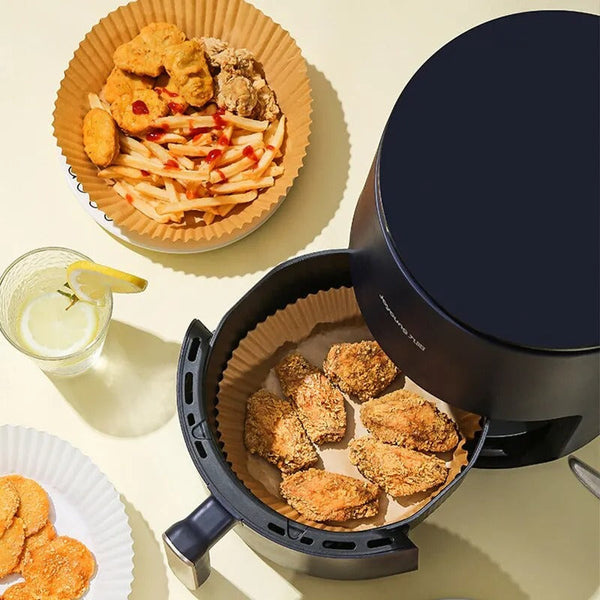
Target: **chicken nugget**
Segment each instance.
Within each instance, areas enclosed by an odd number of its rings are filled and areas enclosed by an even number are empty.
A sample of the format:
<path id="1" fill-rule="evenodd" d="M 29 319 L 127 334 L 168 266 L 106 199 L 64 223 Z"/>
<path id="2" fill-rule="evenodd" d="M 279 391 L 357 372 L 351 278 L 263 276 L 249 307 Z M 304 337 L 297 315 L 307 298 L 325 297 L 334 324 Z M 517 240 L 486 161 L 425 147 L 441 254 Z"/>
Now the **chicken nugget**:
<path id="1" fill-rule="evenodd" d="M 285 477 L 280 486 L 280 492 L 290 505 L 305 517 L 317 522 L 328 521 L 343 521 L 377 515 L 379 508 L 379 491 L 376 485 L 352 477 L 313 468 Z"/>
<path id="2" fill-rule="evenodd" d="M 180 92 L 183 98 L 192 106 L 201 107 L 212 98 L 214 93 L 213 82 L 205 57 L 203 43 L 197 39 L 193 39 L 168 47 L 164 53 L 164 65 L 173 82 Z"/>
<path id="3" fill-rule="evenodd" d="M 174 25 L 167 23 L 155 22 L 144 27 L 137 36 L 130 41 L 118 47 L 113 54 L 114 63 L 119 68 L 138 75 L 146 75 L 156 78 L 163 70 L 163 56 L 165 49 L 171 45 L 180 43 L 185 40 L 185 34 Z"/>
<path id="4" fill-rule="evenodd" d="M 30 585 L 26 582 L 22 582 L 17 584 L 13 585 L 6 590 L 1 598 L 4 600 L 41 600 L 41 596 L 39 594 L 35 594 Z"/>
<path id="5" fill-rule="evenodd" d="M 25 536 L 24 524 L 22 518 L 16 517 L 0 539 L 0 578 L 12 572 L 19 562 L 24 544 Z"/>
<path id="6" fill-rule="evenodd" d="M 167 115 L 169 111 L 167 102 L 153 89 L 145 89 L 141 90 L 136 90 L 131 94 L 123 95 L 111 104 L 111 113 L 121 129 L 126 132 L 133 135 L 141 135 L 149 128 L 156 119 Z"/>
<path id="7" fill-rule="evenodd" d="M 289 395 L 297 410 L 300 419 L 310 439 L 318 445 L 328 442 L 338 442 L 344 437 L 346 429 L 346 412 L 343 394 L 315 367 L 310 364 L 299 353 L 293 353 L 282 360 L 275 369 L 280 381 L 282 389 Z"/>
<path id="8" fill-rule="evenodd" d="M 444 461 L 436 457 L 405 448 L 384 443 L 370 436 L 352 440 L 349 445 L 349 459 L 365 477 L 382 488 L 393 497 L 402 497 L 429 490 L 442 484 L 446 481 L 448 470 Z"/>
<path id="9" fill-rule="evenodd" d="M 357 343 L 342 343 L 333 345 L 329 351 L 323 365 L 324 372 L 341 390 L 349 394 L 356 396 L 359 401 L 364 401 L 376 396 L 392 383 L 398 374 L 398 369 L 383 351 L 376 341 L 362 341 Z"/>
<path id="10" fill-rule="evenodd" d="M 402 389 L 368 401 L 361 408 L 361 419 L 366 428 L 381 441 L 401 445 L 406 447 L 423 451 L 440 452 L 450 451 L 457 446 L 459 439 L 456 425 L 453 420 L 443 413 L 433 404 L 415 393 Z"/>
<path id="11" fill-rule="evenodd" d="M 15 487 L 8 479 L 3 477 L 4 478 L 0 478 L 0 538 L 12 523 L 18 509 L 20 501 L 18 493 Z"/>
<path id="12" fill-rule="evenodd" d="M 23 575 L 35 593 L 41 593 L 43 598 L 55 596 L 57 600 L 68 600 L 81 597 L 89 585 L 90 580 L 95 571 L 96 563 L 92 554 L 86 546 L 77 540 L 64 536 L 59 536 L 47 544 L 32 551 L 23 566 Z"/>
<path id="13" fill-rule="evenodd" d="M 120 147 L 118 129 L 113 118 L 105 110 L 98 108 L 92 108 L 85 116 L 83 122 L 83 139 L 85 152 L 92 162 L 100 167 L 106 167 L 111 164 L 119 153 Z"/>
<path id="14" fill-rule="evenodd" d="M 49 499 L 45 491 L 37 482 L 19 475 L 10 475 L 5 477 L 14 485 L 20 498 L 20 504 L 16 515 L 23 520 L 26 536 L 30 536 L 36 533 L 45 526 L 49 519 L 50 503 Z"/>
<path id="15" fill-rule="evenodd" d="M 116 67 L 114 67 L 108 77 L 103 90 L 105 100 L 110 104 L 123 95 L 130 94 L 139 89 L 151 89 L 154 85 L 154 79 L 147 76 L 139 76 Z"/>
<path id="16" fill-rule="evenodd" d="M 163 73 L 156 81 L 155 88 L 154 88 L 161 98 L 166 101 L 170 111 L 173 114 L 183 114 L 189 106 L 188 102 L 183 98 L 177 86 L 171 77 L 167 73 Z"/>
<path id="17" fill-rule="evenodd" d="M 56 536 L 55 530 L 52 524 L 49 521 L 41 530 L 25 539 L 24 547 L 21 555 L 20 562 L 13 572 L 22 573 L 24 563 L 29 559 L 31 552 L 53 540 Z"/>
<path id="18" fill-rule="evenodd" d="M 279 398 L 265 389 L 261 389 L 252 395 L 247 401 L 244 431 L 244 443 L 250 453 L 257 454 L 278 467 L 284 473 L 291 473 L 316 463 L 318 459 L 316 452 L 303 428 L 296 412 L 291 402 Z"/>

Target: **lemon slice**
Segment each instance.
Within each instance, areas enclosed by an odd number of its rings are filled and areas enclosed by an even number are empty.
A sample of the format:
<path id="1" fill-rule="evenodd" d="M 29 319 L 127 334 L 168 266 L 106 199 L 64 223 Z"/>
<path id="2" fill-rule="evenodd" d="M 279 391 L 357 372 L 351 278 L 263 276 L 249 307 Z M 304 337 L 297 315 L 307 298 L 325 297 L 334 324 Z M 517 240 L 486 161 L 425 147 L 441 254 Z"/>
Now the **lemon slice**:
<path id="1" fill-rule="evenodd" d="M 33 299 L 25 305 L 19 323 L 19 331 L 22 343 L 29 350 L 38 355 L 46 357 L 57 357 L 66 356 L 82 349 L 89 345 L 96 336 L 99 321 L 96 306 L 84 303 L 77 303 L 67 310 L 68 301 L 57 292 L 48 292 Z"/>
<path id="2" fill-rule="evenodd" d="M 103 304 L 108 290 L 117 293 L 134 293 L 143 291 L 147 286 L 147 281 L 134 275 L 89 261 L 78 261 L 67 267 L 67 281 L 74 294 L 81 300 L 97 304 Z"/>

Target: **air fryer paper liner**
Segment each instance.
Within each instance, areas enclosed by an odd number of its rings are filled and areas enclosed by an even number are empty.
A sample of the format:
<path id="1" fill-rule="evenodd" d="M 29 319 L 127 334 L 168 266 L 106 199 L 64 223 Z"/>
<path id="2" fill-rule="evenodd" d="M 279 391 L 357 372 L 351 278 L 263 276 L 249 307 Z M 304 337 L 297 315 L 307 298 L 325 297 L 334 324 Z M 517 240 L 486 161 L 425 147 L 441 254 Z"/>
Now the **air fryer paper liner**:
<path id="1" fill-rule="evenodd" d="M 59 146 L 68 163 L 92 201 L 122 229 L 155 239 L 187 242 L 192 240 L 199 249 L 221 246 L 246 235 L 267 219 L 284 198 L 303 163 L 310 131 L 311 93 L 306 64 L 296 43 L 288 33 L 252 5 L 242 0 L 167 0 L 163 2 L 139 0 L 118 8 L 99 21 L 84 38 L 69 64 L 59 89 L 55 106 L 53 128 Z M 137 211 L 97 175 L 98 170 L 84 154 L 82 135 L 83 118 L 89 108 L 87 94 L 101 90 L 113 66 L 112 55 L 117 46 L 134 38 L 144 26 L 155 21 L 168 22 L 177 25 L 190 38 L 198 36 L 215 36 L 238 48 L 246 48 L 252 51 L 263 66 L 268 83 L 275 91 L 279 105 L 287 120 L 283 164 L 286 171 L 275 180 L 274 186 L 260 193 L 257 199 L 248 205 L 241 206 L 224 218 L 207 225 L 189 220 L 182 224 L 159 224 Z"/>
<path id="2" fill-rule="evenodd" d="M 460 442 L 455 451 L 437 455 L 446 460 L 449 471 L 446 483 L 432 492 L 413 495 L 398 501 L 382 492 L 379 514 L 375 517 L 332 524 L 317 523 L 303 517 L 281 497 L 278 490 L 281 476 L 277 468 L 261 458 L 248 452 L 244 446 L 243 437 L 246 399 L 262 386 L 284 398 L 273 368 L 289 352 L 297 350 L 315 365 L 321 366 L 328 350 L 334 343 L 359 341 L 373 338 L 362 318 L 352 288 L 341 288 L 323 291 L 299 300 L 274 314 L 261 323 L 244 338 L 234 352 L 225 369 L 218 393 L 218 426 L 224 453 L 235 474 L 258 499 L 286 517 L 313 527 L 337 531 L 352 531 L 372 528 L 400 521 L 412 515 L 424 506 L 455 478 L 469 460 L 463 444 L 480 429 L 479 416 L 448 405 L 426 392 L 401 374 L 386 392 L 403 387 L 422 395 L 455 420 L 461 434 Z M 319 462 L 316 467 L 364 479 L 348 458 L 347 444 L 353 438 L 369 434 L 360 421 L 360 403 L 346 395 L 347 423 L 347 434 L 341 442 L 317 447 Z"/>

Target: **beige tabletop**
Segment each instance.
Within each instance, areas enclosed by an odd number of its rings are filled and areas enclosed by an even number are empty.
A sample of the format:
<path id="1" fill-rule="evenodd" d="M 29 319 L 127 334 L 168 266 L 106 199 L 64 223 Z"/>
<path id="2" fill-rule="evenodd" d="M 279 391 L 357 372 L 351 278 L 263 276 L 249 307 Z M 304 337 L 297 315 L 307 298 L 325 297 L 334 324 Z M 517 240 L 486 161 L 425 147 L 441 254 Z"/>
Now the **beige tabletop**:
<path id="1" fill-rule="evenodd" d="M 316 250 L 346 246 L 354 208 L 386 119 L 400 91 L 417 68 L 445 43 L 471 27 L 504 14 L 546 8 L 600 12 L 599 0 L 310 0 L 254 0 L 254 4 L 287 29 L 297 41 L 307 61 L 314 96 L 313 131 L 304 168 L 282 207 L 260 230 L 232 246 L 205 254 L 176 256 L 131 248 L 105 233 L 77 203 L 60 164 L 51 128 L 53 104 L 61 76 L 81 38 L 100 18 L 120 4 L 119 0 L 3 0 L 0 24 L 0 61 L 2 132 L 0 246 L 0 268 L 34 246 L 59 245 L 74 248 L 101 262 L 141 275 L 151 282 L 143 295 L 118 296 L 104 355 L 95 371 L 71 380 L 50 379 L 0 338 L 0 423 L 20 424 L 44 430 L 66 439 L 92 458 L 120 492 L 134 533 L 135 564 L 132 600 L 185 600 L 193 597 L 169 571 L 159 537 L 168 526 L 194 509 L 206 496 L 206 490 L 187 453 L 176 416 L 174 385 L 179 346 L 189 321 L 197 316 L 212 329 L 228 307 L 275 265 L 292 256 Z M 572 477 L 565 458 L 552 463 L 507 471 L 472 470 L 457 493 L 410 535 L 421 551 L 419 572 L 362 582 L 335 582 L 300 575 L 261 559 L 232 531 L 212 549 L 213 574 L 196 597 L 214 600 L 326 598 L 331 600 L 361 598 L 516 600 L 581 600 L 600 597 L 600 503 Z M 600 443 L 597 439 L 576 454 L 596 467 L 600 466 Z"/>

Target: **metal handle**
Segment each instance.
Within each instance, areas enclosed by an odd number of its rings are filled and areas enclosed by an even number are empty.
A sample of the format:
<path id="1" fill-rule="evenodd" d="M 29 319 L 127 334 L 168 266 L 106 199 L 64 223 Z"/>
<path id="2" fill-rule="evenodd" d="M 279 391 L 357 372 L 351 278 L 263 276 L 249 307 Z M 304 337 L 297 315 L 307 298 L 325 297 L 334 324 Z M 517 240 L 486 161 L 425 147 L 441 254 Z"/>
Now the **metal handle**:
<path id="1" fill-rule="evenodd" d="M 186 518 L 170 527 L 163 535 L 163 540 L 169 565 L 175 574 L 185 586 L 192 590 L 198 589 L 209 577 L 211 568 L 210 563 L 209 550 L 235 523 L 234 517 L 219 503 L 217 499 L 211 496 Z"/>
<path id="2" fill-rule="evenodd" d="M 572 471 L 579 481 L 593 494 L 600 499 L 600 473 L 591 467 L 591 466 L 574 456 L 570 456 L 568 459 L 568 463 Z"/>

